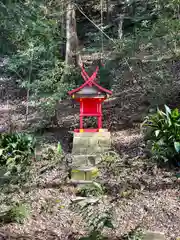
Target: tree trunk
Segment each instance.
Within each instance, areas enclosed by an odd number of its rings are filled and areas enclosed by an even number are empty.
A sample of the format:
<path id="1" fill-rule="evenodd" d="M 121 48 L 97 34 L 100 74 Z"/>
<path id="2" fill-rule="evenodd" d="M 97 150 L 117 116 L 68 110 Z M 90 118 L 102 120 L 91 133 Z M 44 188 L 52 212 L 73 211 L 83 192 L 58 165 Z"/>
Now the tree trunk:
<path id="1" fill-rule="evenodd" d="M 64 1 L 61 4 L 62 11 L 61 14 L 61 39 L 60 54 L 62 59 L 65 60 L 66 54 L 66 20 L 65 11 L 66 9 Z"/>
<path id="2" fill-rule="evenodd" d="M 58 118 L 58 114 L 59 100 L 56 100 L 55 103 L 55 110 L 54 114 L 51 118 L 50 122 L 55 126 L 58 126 L 59 124 Z"/>
<path id="3" fill-rule="evenodd" d="M 106 17 L 107 15 L 106 19 L 107 17 L 106 21 L 107 19 L 107 24 L 109 24 L 110 20 L 110 14 L 109 7 L 110 5 L 109 0 L 106 0 L 106 10 L 107 14 Z"/>
<path id="4" fill-rule="evenodd" d="M 121 14 L 119 18 L 118 31 L 118 38 L 121 39 L 122 39 L 123 35 L 123 26 L 124 18 L 124 14 Z"/>
<path id="5" fill-rule="evenodd" d="M 76 27 L 76 23 L 75 8 L 73 3 L 71 2 L 70 1 L 67 5 L 66 14 L 66 58 L 65 60 L 67 67 L 68 65 L 73 66 L 71 65 L 76 66 L 79 64 L 78 42 L 78 40 Z"/>

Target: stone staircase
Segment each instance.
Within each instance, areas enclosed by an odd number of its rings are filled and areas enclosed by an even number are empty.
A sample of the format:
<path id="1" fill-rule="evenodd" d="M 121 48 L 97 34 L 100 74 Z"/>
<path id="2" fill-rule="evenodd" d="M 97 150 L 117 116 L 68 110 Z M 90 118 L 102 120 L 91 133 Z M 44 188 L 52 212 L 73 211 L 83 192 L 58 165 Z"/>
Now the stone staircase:
<path id="1" fill-rule="evenodd" d="M 71 173 L 71 182 L 74 183 L 81 183 L 85 184 L 90 183 L 99 175 L 99 172 L 96 166 L 101 160 L 101 155 L 105 152 L 110 150 L 111 148 L 111 136 L 109 131 L 105 129 L 104 128 L 102 132 L 94 132 L 92 133 L 90 132 L 74 133 L 73 142 L 72 156 Z"/>

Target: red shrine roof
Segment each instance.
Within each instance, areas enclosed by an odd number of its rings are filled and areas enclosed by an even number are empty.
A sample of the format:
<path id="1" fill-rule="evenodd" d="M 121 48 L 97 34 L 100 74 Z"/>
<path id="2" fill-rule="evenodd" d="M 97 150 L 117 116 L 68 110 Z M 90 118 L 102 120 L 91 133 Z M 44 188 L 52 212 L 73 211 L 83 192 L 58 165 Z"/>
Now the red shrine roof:
<path id="1" fill-rule="evenodd" d="M 93 73 L 91 77 L 88 76 L 83 67 L 82 66 L 82 71 L 81 73 L 85 81 L 85 83 L 84 83 L 80 86 L 79 87 L 68 92 L 69 95 L 71 95 L 79 91 L 85 87 L 88 86 L 92 87 L 93 85 L 97 87 L 101 92 L 104 92 L 108 94 L 112 94 L 112 91 L 109 90 L 104 88 L 95 82 L 95 80 L 97 73 L 99 69 L 99 67 L 97 67 L 95 72 Z"/>
<path id="2" fill-rule="evenodd" d="M 105 92 L 109 94 L 112 94 L 112 91 L 109 90 L 104 88 L 96 83 L 96 82 L 93 81 L 92 84 L 93 85 L 97 87 L 97 88 L 103 92 Z M 79 87 L 68 92 L 69 95 L 71 95 L 79 91 L 87 85 L 89 84 L 86 82 Z"/>

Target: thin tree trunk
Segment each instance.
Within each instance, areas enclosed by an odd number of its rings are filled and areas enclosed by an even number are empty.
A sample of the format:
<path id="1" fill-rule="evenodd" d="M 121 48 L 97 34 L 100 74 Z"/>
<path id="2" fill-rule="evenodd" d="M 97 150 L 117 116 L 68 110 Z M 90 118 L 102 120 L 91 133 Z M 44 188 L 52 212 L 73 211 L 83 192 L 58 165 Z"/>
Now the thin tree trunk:
<path id="1" fill-rule="evenodd" d="M 177 19 L 180 19 L 180 7 L 178 3 L 177 10 Z"/>
<path id="2" fill-rule="evenodd" d="M 122 39 L 123 35 L 123 26 L 124 18 L 124 14 L 121 14 L 119 18 L 118 31 L 118 35 L 119 39 Z"/>
<path id="3" fill-rule="evenodd" d="M 106 5 L 107 19 L 107 24 L 109 24 L 110 20 L 110 13 L 109 8 L 110 4 L 110 0 L 106 0 Z"/>
<path id="4" fill-rule="evenodd" d="M 60 4 L 62 5 L 61 20 L 61 44 L 60 51 L 61 57 L 64 61 L 65 60 L 66 50 L 66 21 L 65 17 L 66 19 L 65 14 L 66 16 L 65 11 L 65 5 L 64 1 Z"/>
<path id="5" fill-rule="evenodd" d="M 66 65 L 71 65 L 77 66 L 79 62 L 78 45 L 78 40 L 76 27 L 76 23 L 75 8 L 73 3 L 71 2 L 67 4 L 66 19 L 66 60 L 65 58 Z"/>

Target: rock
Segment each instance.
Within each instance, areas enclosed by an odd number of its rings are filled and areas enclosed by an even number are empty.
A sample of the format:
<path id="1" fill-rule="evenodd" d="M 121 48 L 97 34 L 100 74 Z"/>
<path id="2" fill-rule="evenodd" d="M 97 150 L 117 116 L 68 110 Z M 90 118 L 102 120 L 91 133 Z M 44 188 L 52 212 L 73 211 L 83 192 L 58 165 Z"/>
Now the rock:
<path id="1" fill-rule="evenodd" d="M 156 113 L 156 109 L 154 108 L 150 108 L 149 111 L 150 114 Z"/>
<path id="2" fill-rule="evenodd" d="M 0 126 L 0 133 L 3 133 L 8 131 L 8 126 Z"/>
<path id="3" fill-rule="evenodd" d="M 147 231 L 144 235 L 144 240 L 165 240 L 165 236 L 164 233 L 160 232 L 155 232 Z"/>
<path id="4" fill-rule="evenodd" d="M 98 202 L 99 200 L 99 198 L 91 197 L 86 198 L 88 197 L 73 197 L 75 198 L 71 198 L 71 202 L 73 203 L 77 203 L 83 201 L 87 202 L 88 203 L 93 203 L 91 204 Z"/>

